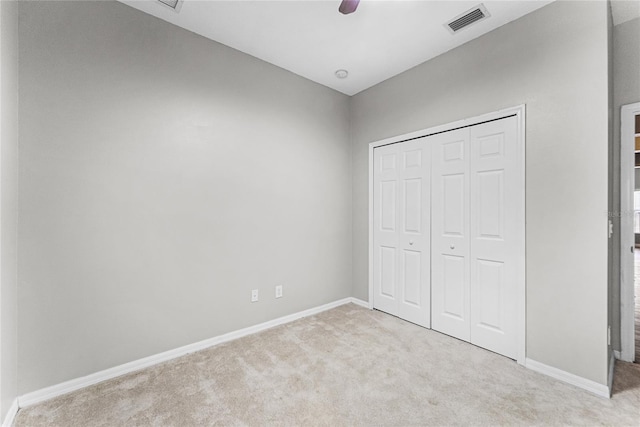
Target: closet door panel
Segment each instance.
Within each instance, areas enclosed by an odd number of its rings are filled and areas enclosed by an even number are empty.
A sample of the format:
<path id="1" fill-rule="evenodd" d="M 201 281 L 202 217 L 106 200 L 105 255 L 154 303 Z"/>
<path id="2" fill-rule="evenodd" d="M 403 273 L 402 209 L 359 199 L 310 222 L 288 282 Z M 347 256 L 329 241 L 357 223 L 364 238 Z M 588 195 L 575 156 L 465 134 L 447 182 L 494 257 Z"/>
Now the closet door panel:
<path id="1" fill-rule="evenodd" d="M 430 148 L 424 140 L 415 140 L 374 148 L 374 264 L 374 308 L 384 311 L 425 327 L 430 327 L 430 172 Z"/>
<path id="2" fill-rule="evenodd" d="M 398 233 L 398 218 L 400 205 L 399 200 L 399 174 L 400 154 L 398 145 L 390 145 L 374 149 L 374 267 L 373 281 L 374 285 L 374 307 L 397 316 L 398 278 L 398 246 L 399 242 Z"/>
<path id="3" fill-rule="evenodd" d="M 401 207 L 400 206 L 399 255 L 399 282 L 398 316 L 404 319 L 422 326 L 430 327 L 430 311 L 431 307 L 430 292 L 430 162 L 430 146 L 424 138 L 398 144 L 402 159 L 399 180 Z"/>
<path id="4" fill-rule="evenodd" d="M 512 358 L 517 357 L 517 281 L 516 268 L 518 249 L 515 240 L 519 223 L 514 207 L 520 191 L 516 167 L 517 157 L 517 123 L 515 118 L 508 118 L 470 127 L 470 142 L 471 151 L 470 170 L 471 193 L 470 206 L 470 233 L 471 239 L 470 248 L 471 342 L 480 346 Z"/>
<path id="5" fill-rule="evenodd" d="M 469 158 L 469 129 L 465 128 L 432 136 L 428 138 L 432 148 L 432 237 L 431 245 L 432 257 L 432 328 L 460 339 L 469 341 L 469 203 L 469 176 L 468 172 Z"/>

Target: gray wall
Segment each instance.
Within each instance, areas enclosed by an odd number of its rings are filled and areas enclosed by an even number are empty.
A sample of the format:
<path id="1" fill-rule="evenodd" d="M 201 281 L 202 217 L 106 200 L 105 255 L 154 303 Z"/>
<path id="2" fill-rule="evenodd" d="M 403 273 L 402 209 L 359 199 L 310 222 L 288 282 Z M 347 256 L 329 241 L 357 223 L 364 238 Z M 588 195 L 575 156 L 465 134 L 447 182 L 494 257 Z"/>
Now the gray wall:
<path id="1" fill-rule="evenodd" d="M 607 4 L 603 2 L 555 2 L 537 11 L 361 93 L 351 99 L 353 159 L 354 296 L 367 299 L 368 213 L 368 143 L 385 138 L 525 103 L 527 107 L 526 141 L 527 289 L 527 357 L 603 384 L 607 382 L 607 230 L 608 186 L 608 111 Z"/>
<path id="2" fill-rule="evenodd" d="M 347 96 L 115 2 L 20 2 L 20 86 L 19 389 L 20 394 L 351 295 L 351 171 Z M 250 289 L 260 288 L 261 301 L 250 304 Z M 284 298 L 274 300 L 274 285 L 284 284 Z"/>
<path id="3" fill-rule="evenodd" d="M 615 26 L 613 30 L 613 120 L 612 125 L 614 143 L 613 148 L 612 190 L 614 212 L 620 212 L 620 195 L 619 191 L 620 173 L 619 163 L 620 149 L 620 112 L 621 106 L 633 103 L 640 102 L 640 17 Z M 614 216 L 616 232 L 612 242 L 612 284 L 611 293 L 612 331 L 612 347 L 619 351 L 621 347 L 620 338 L 620 270 L 619 266 L 620 260 L 620 219 Z M 637 168 L 636 171 L 636 189 L 640 189 L 640 180 Z"/>
<path id="4" fill-rule="evenodd" d="M 18 10 L 17 3 L 10 1 L 0 1 L 0 184 L 0 315 L 0 420 L 4 420 L 10 406 L 17 396 L 17 255 L 17 179 L 18 117 L 17 113 L 18 97 Z"/>

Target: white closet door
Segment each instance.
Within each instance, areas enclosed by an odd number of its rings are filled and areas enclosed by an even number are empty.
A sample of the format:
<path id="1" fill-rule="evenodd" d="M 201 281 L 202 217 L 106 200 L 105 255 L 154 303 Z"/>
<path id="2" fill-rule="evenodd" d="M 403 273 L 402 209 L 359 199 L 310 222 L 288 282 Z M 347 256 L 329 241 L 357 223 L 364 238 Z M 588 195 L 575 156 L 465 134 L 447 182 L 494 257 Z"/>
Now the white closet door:
<path id="1" fill-rule="evenodd" d="M 430 172 L 430 154 L 429 145 L 422 139 L 376 148 L 374 152 L 374 261 L 374 307 L 425 327 L 430 327 L 430 218 Z"/>
<path id="2" fill-rule="evenodd" d="M 470 222 L 470 287 L 471 343 L 512 358 L 517 357 L 517 263 L 520 250 L 517 244 L 518 228 L 521 224 L 521 213 L 517 211 L 517 202 L 523 188 L 517 169 L 517 119 L 513 117 L 470 127 L 470 181 L 471 187 Z"/>
<path id="3" fill-rule="evenodd" d="M 375 148 L 374 153 L 374 263 L 374 308 L 397 316 L 397 301 L 398 295 L 397 288 L 399 235 L 398 231 L 399 189 L 399 162 L 400 152 L 398 144 L 394 144 Z"/>
<path id="4" fill-rule="evenodd" d="M 432 316 L 432 328 L 439 331 L 463 340 L 470 341 L 469 296 L 469 160 L 469 128 L 464 128 L 432 136 L 427 139 L 432 146 Z"/>
<path id="5" fill-rule="evenodd" d="M 399 287 L 398 316 L 404 319 L 422 326 L 430 327 L 430 311 L 431 307 L 430 292 L 430 167 L 431 160 L 430 147 L 424 138 L 399 144 L 401 157 L 400 177 L 399 258 L 399 272 L 398 283 Z"/>

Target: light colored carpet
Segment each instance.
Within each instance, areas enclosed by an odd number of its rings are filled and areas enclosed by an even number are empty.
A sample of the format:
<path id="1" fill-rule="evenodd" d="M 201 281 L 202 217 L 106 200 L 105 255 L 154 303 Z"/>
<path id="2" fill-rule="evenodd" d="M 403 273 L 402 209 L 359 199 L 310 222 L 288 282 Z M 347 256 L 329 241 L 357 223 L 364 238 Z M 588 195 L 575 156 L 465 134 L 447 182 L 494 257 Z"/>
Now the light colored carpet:
<path id="1" fill-rule="evenodd" d="M 332 310 L 205 350 L 20 410 L 15 426 L 157 426 L 244 425 L 329 426 L 352 425 L 402 426 L 417 425 L 638 425 L 640 421 L 640 365 L 617 363 L 613 399 L 602 398 L 521 367 L 511 360 L 433 331 L 419 327 L 383 313 L 348 304 Z"/>

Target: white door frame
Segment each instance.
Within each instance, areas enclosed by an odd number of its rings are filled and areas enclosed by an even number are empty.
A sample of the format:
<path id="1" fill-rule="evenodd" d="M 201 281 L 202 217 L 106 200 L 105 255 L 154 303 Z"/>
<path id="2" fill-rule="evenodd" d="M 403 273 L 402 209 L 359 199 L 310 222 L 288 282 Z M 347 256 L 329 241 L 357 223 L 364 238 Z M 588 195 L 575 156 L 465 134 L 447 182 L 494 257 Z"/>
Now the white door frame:
<path id="1" fill-rule="evenodd" d="M 635 167 L 634 116 L 640 114 L 640 102 L 621 107 L 620 176 L 620 248 L 621 252 L 620 261 L 620 291 L 621 347 L 620 360 L 632 362 L 635 356 L 635 342 L 634 329 L 635 325 L 634 312 L 634 266 L 633 258 L 629 259 L 630 248 L 635 248 L 634 224 L 633 215 L 634 209 Z"/>
<path id="2" fill-rule="evenodd" d="M 462 120 L 417 131 L 369 143 L 369 308 L 373 310 L 373 271 L 374 267 L 373 224 L 374 205 L 373 194 L 374 189 L 373 172 L 374 149 L 380 146 L 392 144 L 423 137 L 456 129 L 513 116 L 517 117 L 518 127 L 517 153 L 518 163 L 521 167 L 520 178 L 523 189 L 525 186 L 525 104 Z M 518 345 L 517 360 L 518 364 L 525 365 L 526 351 L 526 271 L 525 248 L 525 231 L 524 227 L 516 238 L 521 255 L 517 266 L 518 288 L 517 292 L 518 314 Z M 517 213 L 525 225 L 525 196 L 524 191 L 517 202 Z"/>

